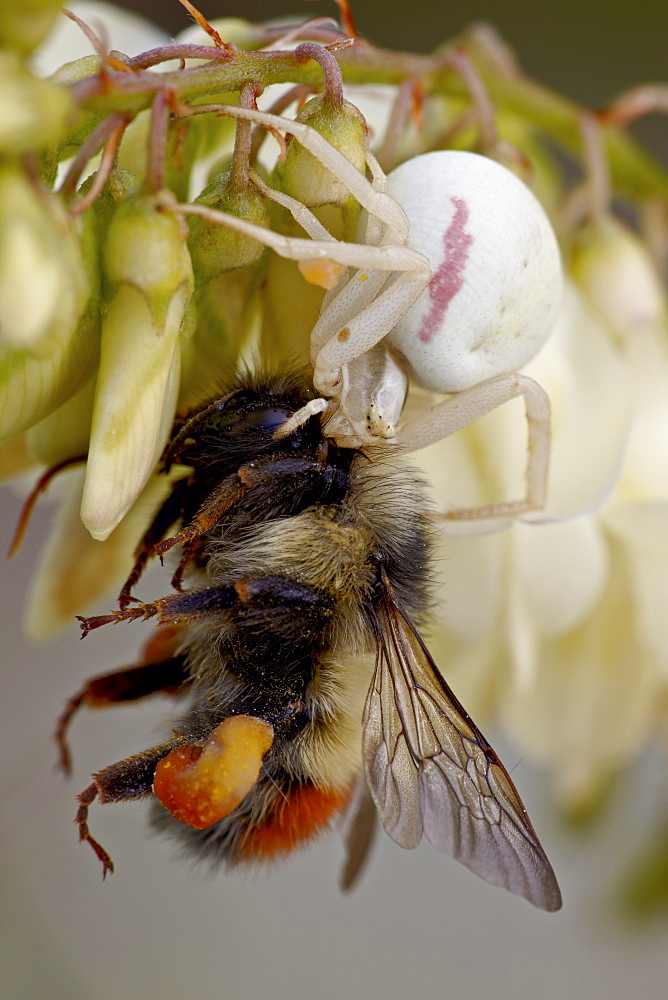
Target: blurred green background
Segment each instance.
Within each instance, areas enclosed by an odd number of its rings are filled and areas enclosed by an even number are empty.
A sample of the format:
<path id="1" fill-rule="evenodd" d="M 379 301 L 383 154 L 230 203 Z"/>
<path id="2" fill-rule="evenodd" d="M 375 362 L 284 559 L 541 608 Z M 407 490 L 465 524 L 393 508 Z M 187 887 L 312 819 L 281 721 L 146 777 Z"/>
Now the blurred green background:
<path id="1" fill-rule="evenodd" d="M 350 0 L 359 32 L 380 46 L 427 52 L 475 21 L 490 21 L 514 49 L 525 71 L 547 85 L 591 106 L 604 105 L 623 91 L 642 82 L 665 80 L 668 75 L 668 3 L 664 0 L 508 0 L 412 0 Z M 253 21 L 294 14 L 306 17 L 337 16 L 336 4 L 328 0 L 198 0 L 198 8 L 208 17 L 241 16 Z M 124 6 L 144 14 L 176 34 L 190 19 L 177 0 L 125 0 Z M 635 132 L 659 155 L 668 159 L 668 119 L 654 114 L 633 127 Z"/>

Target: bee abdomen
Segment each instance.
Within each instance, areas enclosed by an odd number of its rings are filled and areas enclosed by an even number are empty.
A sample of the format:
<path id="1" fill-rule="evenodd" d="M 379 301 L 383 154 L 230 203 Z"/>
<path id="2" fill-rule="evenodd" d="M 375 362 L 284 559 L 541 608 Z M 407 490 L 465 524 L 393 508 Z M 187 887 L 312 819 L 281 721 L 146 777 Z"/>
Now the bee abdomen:
<path id="1" fill-rule="evenodd" d="M 288 853 L 316 837 L 346 805 L 350 794 L 349 790 L 342 791 L 334 788 L 322 788 L 308 782 L 289 786 L 278 799 L 272 812 L 259 824 L 247 827 L 238 844 L 237 859 L 241 861 L 256 861 L 269 860 Z"/>

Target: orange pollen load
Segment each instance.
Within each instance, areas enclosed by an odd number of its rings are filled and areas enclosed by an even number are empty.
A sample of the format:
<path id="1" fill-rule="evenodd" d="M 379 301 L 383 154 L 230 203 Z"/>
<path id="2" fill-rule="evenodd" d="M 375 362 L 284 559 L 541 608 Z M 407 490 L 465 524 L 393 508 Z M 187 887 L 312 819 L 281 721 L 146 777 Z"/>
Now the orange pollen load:
<path id="1" fill-rule="evenodd" d="M 203 747 L 190 745 L 175 748 L 157 764 L 152 790 L 168 811 L 178 820 L 198 829 L 205 829 L 231 813 L 242 801 L 257 781 L 264 756 L 273 744 L 273 728 L 267 721 L 244 715 L 228 717 L 213 730 Z"/>
<path id="2" fill-rule="evenodd" d="M 310 784 L 296 785 L 287 790 L 286 796 L 279 799 L 275 809 L 264 823 L 256 827 L 249 827 L 240 846 L 240 856 L 246 860 L 269 860 L 279 855 L 288 853 L 305 842 L 315 837 L 348 802 L 350 791 L 346 790 L 318 788 Z"/>

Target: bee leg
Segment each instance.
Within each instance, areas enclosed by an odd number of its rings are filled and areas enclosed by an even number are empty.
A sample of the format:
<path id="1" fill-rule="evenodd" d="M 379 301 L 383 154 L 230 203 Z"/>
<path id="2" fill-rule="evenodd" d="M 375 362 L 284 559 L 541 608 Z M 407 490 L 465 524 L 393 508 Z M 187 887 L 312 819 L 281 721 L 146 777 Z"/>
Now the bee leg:
<path id="1" fill-rule="evenodd" d="M 185 544 L 199 537 L 215 525 L 227 511 L 246 495 L 247 487 L 235 477 L 231 481 L 229 478 L 213 490 L 207 499 L 200 507 L 192 520 L 175 535 L 158 543 L 155 547 L 155 552 L 162 558 L 166 552 L 178 544 Z"/>
<path id="2" fill-rule="evenodd" d="M 141 699 L 157 693 L 173 695 L 182 693 L 190 678 L 185 665 L 185 655 L 129 667 L 90 679 L 77 694 L 70 698 L 57 722 L 54 736 L 59 752 L 59 766 L 67 776 L 71 771 L 71 757 L 66 736 L 72 718 L 82 705 L 96 709 Z"/>
<path id="3" fill-rule="evenodd" d="M 108 872 L 113 872 L 114 868 L 112 859 L 106 851 L 90 833 L 87 821 L 89 807 L 96 798 L 98 794 L 97 786 L 93 783 L 78 796 L 79 806 L 75 820 L 79 830 L 79 842 L 88 842 L 103 866 L 103 880 Z"/>
<path id="4" fill-rule="evenodd" d="M 320 589 L 278 576 L 243 577 L 235 582 L 234 588 L 250 622 L 256 617 L 261 621 L 266 643 L 271 647 L 276 641 L 283 642 L 288 641 L 296 649 L 301 644 L 300 633 L 304 636 L 306 646 L 312 646 L 314 633 L 318 632 L 332 613 L 333 604 L 330 596 Z M 295 629 L 295 624 L 302 622 L 302 628 Z"/>
<path id="5" fill-rule="evenodd" d="M 156 616 L 159 624 L 170 625 L 193 620 L 207 613 L 218 613 L 222 609 L 229 607 L 236 601 L 236 594 L 232 586 L 223 586 L 218 588 L 195 589 L 166 596 L 150 603 L 140 604 L 104 615 L 88 617 L 77 616 L 81 624 L 82 639 L 91 631 L 104 625 L 126 621 L 145 620 Z"/>
<path id="6" fill-rule="evenodd" d="M 112 765 L 93 775 L 93 782 L 78 797 L 79 806 L 75 821 L 78 827 L 80 842 L 88 842 L 103 866 L 103 878 L 114 869 L 112 860 L 107 852 L 91 834 L 88 825 L 88 813 L 90 805 L 97 799 L 102 803 L 136 799 L 151 795 L 155 770 L 159 761 L 170 752 L 179 741 L 172 741 L 167 744 L 147 750 L 142 753 Z"/>
<path id="7" fill-rule="evenodd" d="M 292 488 L 290 477 L 302 479 L 310 473 L 316 482 L 323 476 L 324 459 L 304 459 L 293 456 L 269 457 L 241 466 L 235 476 L 227 479 L 213 490 L 192 519 L 175 535 L 158 543 L 154 550 L 161 557 L 175 545 L 182 544 L 186 553 L 179 566 L 180 574 L 192 559 L 188 545 L 214 526 L 226 512 L 241 500 L 253 489 L 268 486 L 275 490 L 279 488 L 288 493 Z"/>
<path id="8" fill-rule="evenodd" d="M 190 564 L 197 561 L 203 548 L 203 540 L 201 535 L 182 544 L 182 556 L 175 572 L 170 582 L 173 588 L 178 591 L 182 591 L 182 581 L 184 573 Z"/>
<path id="9" fill-rule="evenodd" d="M 295 605 L 307 612 L 312 608 L 319 612 L 326 606 L 331 604 L 330 598 L 319 589 L 279 576 L 265 576 L 241 578 L 235 582 L 234 588 L 238 596 L 243 603 L 274 607 Z"/>
<path id="10" fill-rule="evenodd" d="M 162 540 L 169 529 L 179 518 L 182 512 L 183 500 L 190 485 L 190 478 L 184 478 L 174 483 L 170 494 L 158 510 L 136 549 L 134 554 L 135 562 L 131 571 L 120 592 L 118 599 L 119 607 L 123 610 L 136 599 L 131 596 L 131 591 L 135 587 L 141 576 L 150 557 L 155 554 L 155 546 Z"/>

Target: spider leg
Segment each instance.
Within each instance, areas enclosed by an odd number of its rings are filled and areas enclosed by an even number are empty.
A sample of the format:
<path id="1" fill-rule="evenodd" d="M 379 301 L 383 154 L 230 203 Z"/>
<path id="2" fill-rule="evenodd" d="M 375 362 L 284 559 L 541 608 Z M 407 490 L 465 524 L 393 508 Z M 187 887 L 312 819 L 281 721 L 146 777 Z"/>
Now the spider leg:
<path id="1" fill-rule="evenodd" d="M 424 267 L 418 270 L 407 270 L 391 282 L 386 281 L 385 285 L 370 303 L 353 317 L 348 324 L 335 335 L 331 337 L 317 353 L 314 360 L 314 383 L 317 390 L 325 394 L 336 386 L 342 368 L 359 357 L 382 340 L 418 299 L 431 278 L 431 270 L 424 257 Z M 360 271 L 356 277 L 358 283 L 366 283 L 366 272 Z M 357 290 L 354 285 L 350 293 L 354 296 Z"/>
<path id="2" fill-rule="evenodd" d="M 305 124 L 254 109 L 221 105 L 210 108 L 222 114 L 255 122 L 290 134 L 324 166 L 336 179 L 340 181 L 364 208 L 372 215 L 377 217 L 399 236 L 399 242 L 405 242 L 409 230 L 405 214 L 396 201 L 381 190 L 379 183 L 372 183 L 348 160 L 346 156 L 334 147 L 316 130 Z M 367 156 L 373 174 L 376 161 Z M 200 113 L 205 108 L 199 108 Z"/>
<path id="3" fill-rule="evenodd" d="M 414 451 L 434 443 L 454 433 L 512 399 L 522 395 L 524 399 L 528 431 L 526 479 L 526 494 L 521 500 L 492 503 L 465 509 L 448 511 L 439 516 L 446 520 L 468 520 L 501 517 L 513 518 L 544 507 L 546 501 L 550 447 L 550 404 L 546 393 L 533 379 L 521 374 L 508 374 L 498 376 L 452 395 L 421 416 L 403 425 L 397 439 L 406 451 Z"/>

